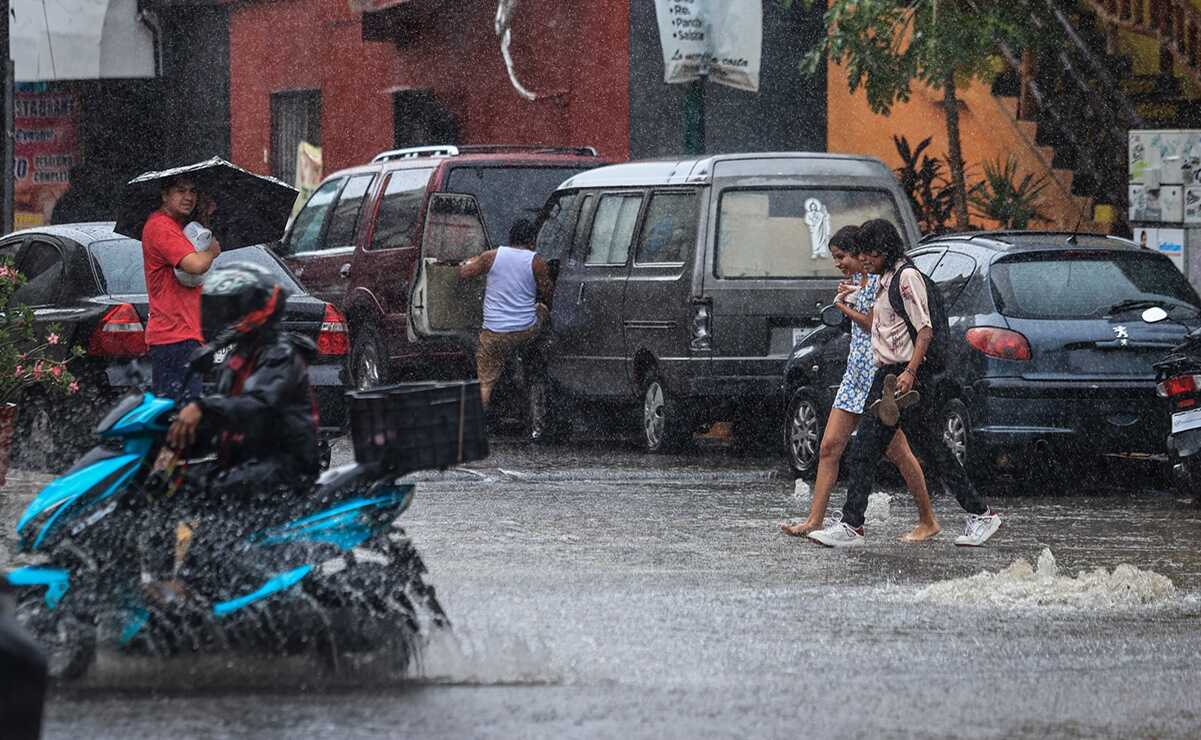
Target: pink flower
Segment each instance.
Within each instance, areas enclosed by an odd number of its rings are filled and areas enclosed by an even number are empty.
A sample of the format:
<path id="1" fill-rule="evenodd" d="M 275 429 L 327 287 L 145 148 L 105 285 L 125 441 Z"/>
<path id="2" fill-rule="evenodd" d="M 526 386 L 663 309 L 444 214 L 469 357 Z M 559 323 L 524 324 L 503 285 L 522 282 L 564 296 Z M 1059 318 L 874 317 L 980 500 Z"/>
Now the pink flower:
<path id="1" fill-rule="evenodd" d="M 63 367 L 59 365 L 56 365 L 51 368 L 51 374 L 56 378 L 60 378 L 63 373 Z"/>
<path id="2" fill-rule="evenodd" d="M 47 338 L 47 343 L 51 345 L 56 345 L 59 343 L 60 339 L 59 335 L 56 333 L 50 333 Z"/>
<path id="3" fill-rule="evenodd" d="M 35 365 L 33 369 L 33 378 L 36 380 L 40 380 L 43 374 L 43 365 L 42 361 L 38 361 Z"/>
<path id="4" fill-rule="evenodd" d="M 68 392 L 71 394 L 77 393 L 80 389 L 79 383 L 76 381 L 72 381 L 68 387 Z"/>
<path id="5" fill-rule="evenodd" d="M 19 377 L 23 375 L 25 368 L 21 365 L 16 365 L 14 372 L 14 377 Z"/>

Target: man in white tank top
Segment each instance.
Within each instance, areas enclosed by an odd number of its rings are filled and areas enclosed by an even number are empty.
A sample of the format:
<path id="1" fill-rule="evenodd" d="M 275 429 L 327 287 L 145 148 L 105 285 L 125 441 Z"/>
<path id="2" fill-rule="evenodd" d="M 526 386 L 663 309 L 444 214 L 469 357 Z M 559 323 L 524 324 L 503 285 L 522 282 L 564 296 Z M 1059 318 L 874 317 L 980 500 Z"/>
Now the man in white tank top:
<path id="1" fill-rule="evenodd" d="M 510 230 L 509 245 L 487 251 L 463 263 L 458 269 L 459 279 L 470 279 L 487 274 L 483 327 L 480 333 L 476 361 L 483 405 L 488 406 L 493 388 L 503 372 L 508 357 L 540 336 L 549 318 L 549 308 L 553 287 L 548 267 L 543 259 L 533 252 L 538 228 L 528 219 L 517 219 Z M 541 434 L 544 389 L 540 372 L 532 372 L 538 379 L 529 384 L 532 424 L 531 437 L 537 439 Z"/>

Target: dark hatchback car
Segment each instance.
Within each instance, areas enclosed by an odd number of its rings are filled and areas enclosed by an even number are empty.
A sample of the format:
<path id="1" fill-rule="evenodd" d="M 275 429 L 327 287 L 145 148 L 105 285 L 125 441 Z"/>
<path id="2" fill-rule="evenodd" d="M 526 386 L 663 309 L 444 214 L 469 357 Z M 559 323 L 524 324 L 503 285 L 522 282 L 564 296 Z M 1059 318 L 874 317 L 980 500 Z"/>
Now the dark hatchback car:
<path id="1" fill-rule="evenodd" d="M 978 481 L 987 481 L 997 474 L 1055 474 L 1061 479 L 1103 454 L 1164 452 L 1168 416 L 1156 394 L 1152 364 L 1180 340 L 1187 326 L 1201 322 L 1201 298 L 1169 258 L 1124 240 L 1094 235 L 1032 232 L 985 232 L 928 239 L 909 252 L 916 265 L 933 279 L 946 300 L 950 326 L 946 399 L 942 412 L 944 439 Z M 816 471 L 822 427 L 845 367 L 849 338 L 841 329 L 822 326 L 795 346 L 784 375 L 786 455 L 795 474 L 811 475 Z M 1140 312 L 1151 305 L 1162 306 L 1175 321 L 1152 325 L 1140 321 Z"/>
<path id="2" fill-rule="evenodd" d="M 13 233 L 0 240 L 0 258 L 11 261 L 27 280 L 13 300 L 32 307 L 36 322 L 44 329 L 53 323 L 63 326 L 63 347 L 80 346 L 87 353 L 71 365 L 80 382 L 82 393 L 71 402 L 22 403 L 18 424 L 32 447 L 58 449 L 58 457 L 68 457 L 81 446 L 92 444 L 91 429 L 116 398 L 136 386 L 148 386 L 150 375 L 144 332 L 148 307 L 140 242 L 114 233 L 112 222 L 47 226 Z M 318 344 L 319 356 L 309 369 L 326 437 L 345 424 L 344 381 L 348 340 L 345 321 L 335 307 L 306 293 L 279 259 L 260 245 L 222 253 L 215 264 L 248 261 L 267 267 L 290 293 L 283 328 L 308 336 Z M 18 453 L 31 452 L 18 446 Z"/>

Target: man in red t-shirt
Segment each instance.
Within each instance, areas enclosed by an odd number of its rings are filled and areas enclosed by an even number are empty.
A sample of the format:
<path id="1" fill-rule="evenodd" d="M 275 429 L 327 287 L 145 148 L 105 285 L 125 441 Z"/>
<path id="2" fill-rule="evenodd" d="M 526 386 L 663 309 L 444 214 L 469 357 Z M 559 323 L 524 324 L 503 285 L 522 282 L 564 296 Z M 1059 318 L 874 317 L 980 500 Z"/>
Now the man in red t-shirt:
<path id="1" fill-rule="evenodd" d="M 214 237 L 207 250 L 197 251 L 183 231 L 201 199 L 192 180 L 183 175 L 166 180 L 160 191 L 162 206 L 147 219 L 142 232 L 144 267 L 150 310 L 145 333 L 152 367 L 152 385 L 154 394 L 179 400 L 197 397 L 201 394 L 200 378 L 193 378 L 185 389 L 184 382 L 189 358 L 204 340 L 201 330 L 201 288 L 184 286 L 175 275 L 176 268 L 193 275 L 205 274 L 220 251 L 219 241 Z M 205 199 L 197 220 L 206 222 L 213 212 L 212 202 Z"/>

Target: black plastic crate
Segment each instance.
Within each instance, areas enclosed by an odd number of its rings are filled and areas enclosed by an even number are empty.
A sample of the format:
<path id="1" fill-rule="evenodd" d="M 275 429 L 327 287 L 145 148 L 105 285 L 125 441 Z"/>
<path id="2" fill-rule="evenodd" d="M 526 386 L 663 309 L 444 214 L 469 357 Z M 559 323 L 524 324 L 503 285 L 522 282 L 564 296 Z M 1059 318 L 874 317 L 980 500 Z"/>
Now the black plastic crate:
<path id="1" fill-rule="evenodd" d="M 393 470 L 404 471 L 445 468 L 465 462 L 484 459 L 489 455 L 485 415 L 481 401 L 478 381 L 407 383 L 348 393 L 350 409 L 351 431 L 356 461 L 363 463 L 380 463 Z"/>

